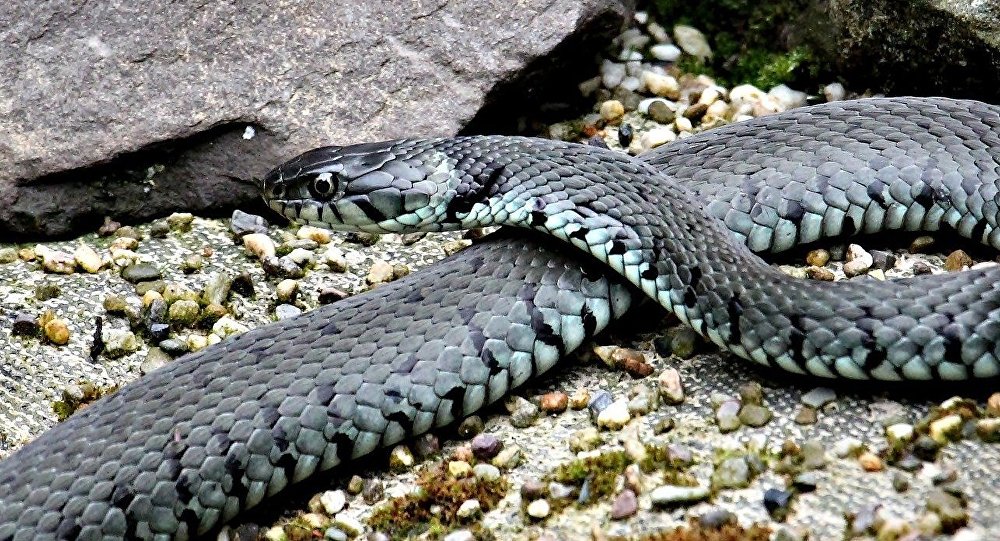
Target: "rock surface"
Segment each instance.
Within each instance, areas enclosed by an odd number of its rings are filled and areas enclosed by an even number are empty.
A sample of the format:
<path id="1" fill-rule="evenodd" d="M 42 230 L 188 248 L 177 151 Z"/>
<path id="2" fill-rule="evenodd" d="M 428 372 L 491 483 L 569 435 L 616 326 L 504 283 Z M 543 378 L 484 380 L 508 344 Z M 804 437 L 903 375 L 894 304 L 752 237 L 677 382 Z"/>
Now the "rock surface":
<path id="1" fill-rule="evenodd" d="M 830 56 L 852 87 L 894 94 L 921 95 L 944 95 L 994 101 L 1000 100 L 1000 4 L 992 1 L 942 0 L 928 0 L 917 2 L 900 2 L 893 0 L 831 0 L 818 3 L 827 5 L 828 13 L 819 17 L 814 24 L 801 26 L 815 36 L 832 31 L 836 38 L 826 43 Z"/>
<path id="2" fill-rule="evenodd" d="M 465 129 L 487 130 L 516 103 L 524 115 L 564 88 L 575 88 L 574 66 L 590 61 L 625 22 L 631 10 L 631 0 L 543 1 L 471 3 L 452 0 L 417 1 L 402 9 L 392 3 L 266 0 L 238 7 L 229 3 L 186 7 L 161 0 L 110 4 L 75 1 L 39 5 L 19 0 L 0 6 L 0 20 L 13 22 L 0 28 L 0 72 L 8 74 L 0 89 L 0 232 L 5 236 L 57 236 L 97 227 L 104 215 L 131 222 L 179 209 L 209 213 L 254 199 L 256 189 L 244 179 L 262 176 L 271 166 L 305 149 L 328 143 L 346 143 L 413 135 L 448 135 Z"/>

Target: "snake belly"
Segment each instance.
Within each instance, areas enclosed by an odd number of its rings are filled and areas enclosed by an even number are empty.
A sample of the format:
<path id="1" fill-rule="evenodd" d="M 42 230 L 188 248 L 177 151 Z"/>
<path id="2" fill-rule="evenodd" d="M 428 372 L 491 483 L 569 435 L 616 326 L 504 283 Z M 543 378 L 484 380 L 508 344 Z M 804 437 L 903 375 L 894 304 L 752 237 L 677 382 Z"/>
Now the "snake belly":
<path id="1" fill-rule="evenodd" d="M 791 280 L 758 260 L 740 241 L 759 251 L 778 251 L 815 238 L 884 229 L 936 229 L 944 224 L 995 247 L 1000 120 L 997 107 L 969 101 L 905 98 L 841 102 L 800 109 L 714 130 L 648 154 L 646 163 L 590 147 L 521 138 L 480 137 L 399 142 L 322 149 L 298 157 L 275 171 L 285 197 L 299 181 L 301 199 L 271 198 L 272 206 L 293 217 L 335 226 L 348 222 L 367 229 L 447 229 L 469 224 L 506 223 L 545 232 L 505 232 L 402 280 L 288 320 L 268 325 L 174 361 L 71 417 L 0 463 L 0 539 L 188 539 L 206 532 L 302 478 L 469 414 L 547 368 L 626 309 L 634 295 L 616 272 L 718 344 L 743 357 L 791 371 L 827 376 L 903 379 L 988 377 L 997 373 L 997 270 L 988 269 L 886 282 L 860 281 L 832 284 Z M 404 222 L 388 219 L 392 213 L 413 214 Z"/>

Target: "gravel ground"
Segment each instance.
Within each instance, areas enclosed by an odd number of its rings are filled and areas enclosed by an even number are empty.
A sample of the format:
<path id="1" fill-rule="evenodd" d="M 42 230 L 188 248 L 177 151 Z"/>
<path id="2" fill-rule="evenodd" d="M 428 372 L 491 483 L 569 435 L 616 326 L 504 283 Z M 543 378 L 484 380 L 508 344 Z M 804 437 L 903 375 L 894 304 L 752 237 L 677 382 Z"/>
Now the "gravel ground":
<path id="1" fill-rule="evenodd" d="M 767 372 L 699 344 L 655 307 L 642 307 L 545 377 L 516 392 L 512 415 L 500 404 L 483 413 L 483 424 L 465 423 L 471 432 L 495 436 L 506 449 L 495 461 L 509 484 L 497 505 L 481 516 L 468 504 L 466 519 L 429 537 L 523 539 L 636 538 L 689 521 L 711 529 L 731 512 L 744 528 L 758 522 L 771 526 L 773 539 L 1000 539 L 999 446 L 981 441 L 995 437 L 1000 397 L 995 382 L 931 387 L 837 385 Z M 54 404 L 92 384 L 100 388 L 124 384 L 165 359 L 147 338 L 128 345 L 129 318 L 104 309 L 108 296 L 141 305 L 135 285 L 120 277 L 123 266 L 149 262 L 171 287 L 145 297 L 147 303 L 199 293 L 215 273 L 250 275 L 257 296 L 230 295 L 226 307 L 231 317 L 249 328 L 272 319 L 289 282 L 265 274 L 260 261 L 232 237 L 229 220 L 178 217 L 136 227 L 138 246 L 127 246 L 128 228 L 106 237 L 91 233 L 69 241 L 0 249 L 0 459 L 57 421 Z M 675 31 L 675 47 L 666 29 L 644 17 L 614 45 L 618 52 L 602 64 L 600 75 L 581 86 L 596 102 L 594 114 L 547 128 L 548 135 L 568 139 L 596 139 L 634 153 L 713 126 L 805 104 L 807 95 L 790 89 L 721 88 L 705 78 L 677 74 L 670 58 L 703 52 L 696 34 Z M 465 464 L 490 462 L 482 435 L 470 441 L 449 431 L 440 453 L 411 465 L 411 451 L 438 447 L 423 441 L 378 455 L 314 484 L 253 519 L 266 525 L 280 516 L 277 527 L 259 529 L 268 539 L 348 538 L 364 519 L 391 497 L 412 494 L 418 474 L 442 463 L 460 478 Z M 428 236 L 411 244 L 397 235 L 386 235 L 368 247 L 339 235 L 302 231 L 299 240 L 296 227 L 270 226 L 264 234 L 284 252 L 299 245 L 317 264 L 296 281 L 299 294 L 290 304 L 306 310 L 316 306 L 324 288 L 359 293 L 378 261 L 419 269 L 456 247 L 457 236 Z M 895 264 L 885 263 L 884 245 L 863 239 L 865 249 L 828 244 L 831 260 L 818 251 L 790 257 L 786 272 L 821 279 L 843 279 L 845 269 L 857 279 L 880 279 L 970 266 L 942 234 L 930 248 L 913 238 L 893 239 Z M 640 472 L 635 465 L 612 477 L 611 494 L 576 504 L 582 490 L 568 482 L 550 484 L 552 472 L 589 456 L 596 460 L 624 449 L 631 463 L 641 463 L 641 444 L 663 449 L 699 486 L 715 488 L 693 503 L 677 501 L 673 465 Z M 70 275 L 49 272 L 82 245 L 95 249 L 103 269 L 92 274 L 77 268 Z M 196 347 L 227 333 L 219 323 L 213 332 L 188 326 L 170 338 Z M 59 323 L 49 323 L 36 337 L 13 334 L 49 311 L 69 330 L 68 343 L 59 346 Z M 90 353 L 99 316 L 108 350 L 93 360 Z M 222 531 L 221 537 L 247 539 L 258 527 L 249 523 Z M 929 414 L 955 393 L 976 400 L 979 410 L 951 401 L 942 413 Z M 603 467 L 592 468 L 584 494 L 595 491 Z M 674 369 L 683 387 L 684 399 L 672 398 Z M 846 95 L 836 84 L 824 87 L 825 99 Z M 188 273 L 182 270 L 192 257 L 202 259 L 201 269 Z M 565 408 L 560 392 L 584 407 Z M 601 361 L 593 348 L 612 358 L 613 367 Z M 475 476 L 484 480 L 494 473 L 480 467 Z M 826 393 L 815 409 L 803 406 Z M 306 504 L 312 491 L 324 496 Z M 445 504 L 430 514 L 447 515 Z"/>

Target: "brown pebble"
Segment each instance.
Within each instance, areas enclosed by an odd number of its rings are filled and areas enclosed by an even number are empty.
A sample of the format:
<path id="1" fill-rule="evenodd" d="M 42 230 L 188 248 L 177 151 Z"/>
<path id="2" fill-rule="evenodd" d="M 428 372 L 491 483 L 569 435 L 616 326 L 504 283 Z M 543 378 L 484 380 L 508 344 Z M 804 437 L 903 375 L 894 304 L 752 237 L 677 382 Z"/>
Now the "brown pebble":
<path id="1" fill-rule="evenodd" d="M 949 271 L 959 271 L 966 267 L 970 267 L 975 263 L 967 253 L 962 250 L 955 250 L 949 254 L 944 264 L 945 269 Z"/>
<path id="2" fill-rule="evenodd" d="M 695 103 L 685 109 L 683 113 L 683 116 L 694 122 L 698 121 L 704 116 L 708 109 L 708 104 L 702 103 Z"/>
<path id="3" fill-rule="evenodd" d="M 867 451 L 860 454 L 858 458 L 859 463 L 865 471 L 872 472 L 882 471 L 884 468 L 884 464 L 881 458 L 873 453 Z"/>
<path id="4" fill-rule="evenodd" d="M 630 489 L 625 489 L 616 497 L 612 503 L 610 516 L 612 520 L 619 520 L 635 515 L 638 509 L 638 501 L 635 493 Z"/>
<path id="5" fill-rule="evenodd" d="M 121 227 L 120 223 L 113 220 L 109 217 L 105 216 L 103 224 L 99 228 L 97 232 L 99 236 L 103 236 L 102 237 L 111 235 L 117 231 Z"/>
<path id="6" fill-rule="evenodd" d="M 58 318 L 54 318 L 45 323 L 43 330 L 48 341 L 56 345 L 64 345 L 69 342 L 70 332 L 65 320 Z"/>
<path id="7" fill-rule="evenodd" d="M 653 372 L 653 366 L 647 362 L 645 356 L 642 352 L 632 349 L 613 346 L 595 346 L 594 351 L 605 363 L 614 368 L 620 368 L 634 376 L 641 377 L 645 377 L 649 375 Z"/>
<path id="8" fill-rule="evenodd" d="M 811 266 L 806 268 L 806 273 L 811 279 L 823 281 L 834 281 L 835 277 L 834 273 L 830 270 L 824 267 L 818 266 Z"/>
<path id="9" fill-rule="evenodd" d="M 817 423 L 817 413 L 816 409 L 804 405 L 797 413 L 794 419 L 794 423 L 802 425 L 811 425 Z"/>
<path id="10" fill-rule="evenodd" d="M 933 245 L 935 241 L 933 237 L 926 235 L 922 235 L 913 240 L 909 248 L 909 253 L 926 253 Z"/>
<path id="11" fill-rule="evenodd" d="M 579 410 L 585 408 L 589 402 L 590 398 L 590 393 L 588 389 L 581 387 L 574 391 L 574 392 L 569 398 L 569 407 L 575 410 Z"/>
<path id="12" fill-rule="evenodd" d="M 567 410 L 569 398 L 567 394 L 559 391 L 552 391 L 541 396 L 539 403 L 541 410 L 547 413 L 561 413 Z"/>
<path id="13" fill-rule="evenodd" d="M 828 263 L 830 259 L 830 252 L 824 249 L 816 249 L 809 252 L 806 257 L 807 264 L 813 266 L 822 267 Z"/>
<path id="14" fill-rule="evenodd" d="M 988 415 L 996 417 L 1000 417 L 1000 392 L 995 392 L 989 396 L 986 403 L 987 411 Z"/>

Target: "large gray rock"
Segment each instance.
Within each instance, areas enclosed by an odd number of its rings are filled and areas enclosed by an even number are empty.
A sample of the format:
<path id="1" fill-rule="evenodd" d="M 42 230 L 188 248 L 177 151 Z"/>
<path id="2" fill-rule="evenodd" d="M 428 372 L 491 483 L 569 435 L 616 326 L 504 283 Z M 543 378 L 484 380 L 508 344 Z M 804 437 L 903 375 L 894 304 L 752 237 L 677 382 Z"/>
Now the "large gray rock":
<path id="1" fill-rule="evenodd" d="M 848 83 L 856 90 L 868 89 L 898 95 L 944 95 L 1000 102 L 1000 3 L 996 0 L 813 0 L 821 8 L 811 24 L 799 25 L 797 32 L 806 31 L 819 41 Z"/>
<path id="2" fill-rule="evenodd" d="M 94 227 L 105 215 L 134 221 L 180 209 L 211 212 L 253 199 L 255 188 L 235 180 L 261 176 L 278 162 L 312 146 L 414 135 L 455 134 L 476 116 L 476 129 L 500 129 L 496 120 L 517 115 L 515 111 L 498 112 L 512 103 L 526 111 L 557 92 L 566 91 L 591 72 L 572 73 L 581 61 L 592 62 L 593 56 L 622 25 L 631 10 L 631 0 L 542 0 L 467 2 L 462 0 L 320 1 L 259 0 L 254 2 L 177 3 L 160 0 L 109 2 L 11 0 L 0 6 L 0 148 L 0 235 L 63 235 Z"/>

